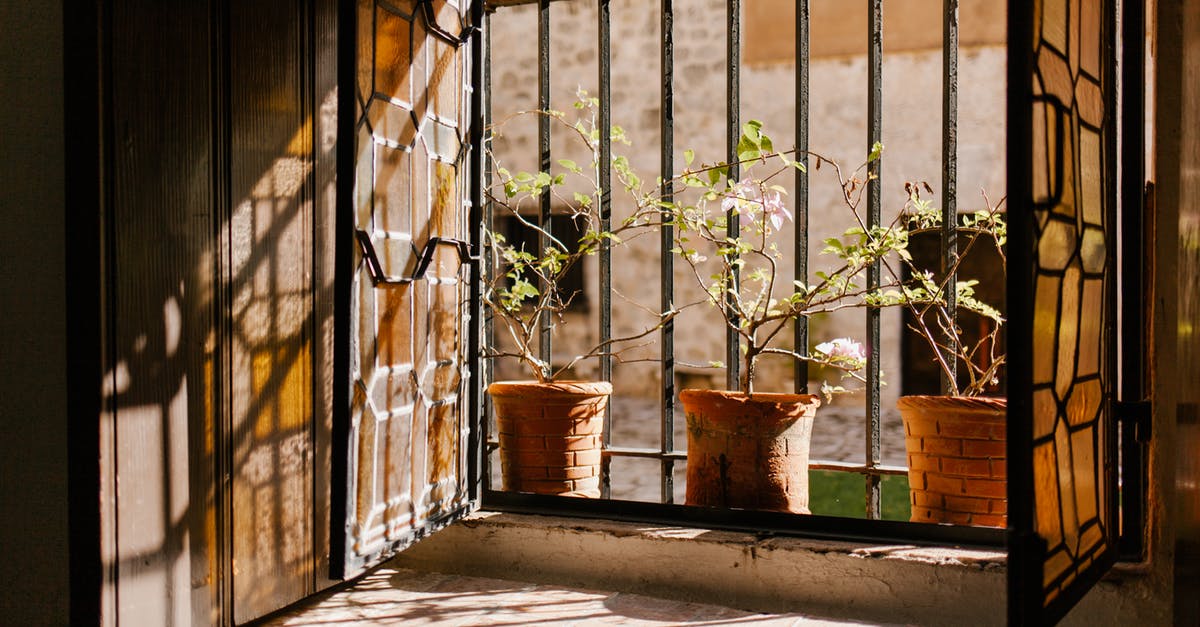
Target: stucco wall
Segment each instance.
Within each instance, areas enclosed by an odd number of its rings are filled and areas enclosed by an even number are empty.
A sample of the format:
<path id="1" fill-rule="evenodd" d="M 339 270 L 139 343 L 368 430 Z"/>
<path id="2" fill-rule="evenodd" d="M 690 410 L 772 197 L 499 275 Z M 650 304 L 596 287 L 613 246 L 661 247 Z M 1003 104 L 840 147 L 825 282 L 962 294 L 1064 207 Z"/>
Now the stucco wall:
<path id="1" fill-rule="evenodd" d="M 941 50 L 910 48 L 885 55 L 883 131 L 884 155 L 882 180 L 884 220 L 894 216 L 904 203 L 903 182 L 924 180 L 940 190 L 941 108 Z M 723 160 L 725 148 L 725 3 L 718 0 L 688 0 L 675 3 L 675 170 L 683 169 L 683 150 L 694 149 L 700 162 Z M 660 95 L 658 86 L 660 31 L 658 12 L 632 0 L 614 0 L 612 7 L 612 118 L 627 130 L 634 146 L 613 148 L 650 182 L 659 174 Z M 981 188 L 995 200 L 1004 195 L 1004 49 L 1000 45 L 964 47 L 960 58 L 959 207 L 963 210 L 981 208 Z M 818 47 L 811 65 L 811 149 L 852 168 L 862 162 L 866 153 L 867 68 L 865 54 L 841 54 L 840 48 Z M 536 14 L 531 7 L 502 8 L 492 17 L 494 118 L 537 107 Z M 551 4 L 553 108 L 570 112 L 579 86 L 595 93 L 597 78 L 595 7 L 575 2 Z M 614 255 L 614 335 L 631 334 L 653 323 L 653 318 L 620 295 L 656 310 L 659 305 L 658 237 L 637 239 Z M 763 120 L 778 147 L 794 142 L 794 65 L 787 59 L 744 65 L 741 76 L 741 117 Z M 840 203 L 836 179 L 827 168 L 811 174 L 810 229 L 810 272 L 830 264 L 818 255 L 821 239 L 840 233 L 851 224 L 850 215 Z M 678 362 L 700 364 L 725 359 L 719 316 L 707 305 L 686 310 L 677 321 L 676 356 Z M 509 168 L 535 169 L 537 149 L 535 127 L 530 119 L 510 123 L 495 146 Z M 883 316 L 884 405 L 891 407 L 900 387 L 899 336 L 901 325 L 897 310 Z M 654 397 L 659 393 L 658 363 L 617 364 L 614 376 L 618 393 Z M 863 340 L 866 328 L 861 310 L 814 322 L 814 341 L 849 335 Z M 585 319 L 571 319 L 555 353 L 564 356 L 578 351 L 581 335 L 595 339 L 597 322 L 594 306 Z M 790 364 L 768 363 L 758 381 L 758 390 L 790 388 Z M 676 263 L 676 304 L 698 301 L 702 295 L 693 279 Z M 559 133 L 554 140 L 554 157 L 582 158 Z M 654 344 L 625 356 L 656 359 L 660 350 Z M 521 375 L 511 364 L 498 365 L 501 378 Z M 590 259 L 587 268 L 589 284 L 597 285 L 596 262 Z M 823 23 L 814 21 L 813 32 L 831 28 L 835 11 Z M 763 25 L 752 20 L 745 26 L 745 33 L 764 32 Z M 791 277 L 792 260 L 785 259 L 779 274 Z M 618 199 L 613 211 L 618 218 L 629 211 Z M 987 17 L 969 13 L 964 16 L 964 30 L 969 20 Z M 792 232 L 787 226 L 780 241 L 791 242 Z M 794 186 L 790 176 L 779 181 L 790 191 Z M 723 383 L 723 372 L 714 372 L 716 383 Z M 897 30 L 896 39 L 911 36 Z M 746 49 L 759 45 L 747 39 Z"/>

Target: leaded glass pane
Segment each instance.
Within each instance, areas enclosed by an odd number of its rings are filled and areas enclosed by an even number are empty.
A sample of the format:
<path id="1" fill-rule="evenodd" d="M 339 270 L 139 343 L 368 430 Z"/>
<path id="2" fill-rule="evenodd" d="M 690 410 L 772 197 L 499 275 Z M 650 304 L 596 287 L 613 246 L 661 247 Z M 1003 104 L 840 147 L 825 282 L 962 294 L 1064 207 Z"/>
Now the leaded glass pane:
<path id="1" fill-rule="evenodd" d="M 1033 82 L 1031 164 L 1034 290 L 1032 336 L 1025 339 L 1032 344 L 1032 475 L 1034 491 L 1033 530 L 1045 543 L 1040 605 L 1047 608 L 1057 599 L 1069 597 L 1068 590 L 1102 555 L 1112 551 L 1117 526 L 1106 500 L 1112 491 L 1114 455 L 1108 434 L 1113 430 L 1112 393 L 1114 380 L 1113 321 L 1115 229 L 1114 156 L 1115 111 L 1108 110 L 1112 86 L 1104 84 L 1110 74 L 1112 47 L 1104 43 L 1113 31 L 1114 5 L 1103 0 L 1040 0 L 1033 4 Z"/>
<path id="2" fill-rule="evenodd" d="M 350 456 L 347 555 L 348 571 L 395 550 L 469 506 L 466 479 L 466 421 L 464 385 L 466 298 L 463 263 L 454 247 L 438 245 L 434 237 L 467 240 L 463 175 L 467 156 L 461 145 L 460 120 L 469 119 L 463 109 L 469 102 L 463 64 L 471 48 L 457 39 L 465 30 L 461 2 L 426 0 L 363 1 L 358 4 L 356 93 L 361 98 L 355 145 L 354 218 L 364 249 L 377 261 L 388 281 L 375 284 L 367 270 L 367 256 L 356 254 L 351 310 L 353 400 Z M 423 276 L 411 278 L 427 245 L 434 255 Z"/>

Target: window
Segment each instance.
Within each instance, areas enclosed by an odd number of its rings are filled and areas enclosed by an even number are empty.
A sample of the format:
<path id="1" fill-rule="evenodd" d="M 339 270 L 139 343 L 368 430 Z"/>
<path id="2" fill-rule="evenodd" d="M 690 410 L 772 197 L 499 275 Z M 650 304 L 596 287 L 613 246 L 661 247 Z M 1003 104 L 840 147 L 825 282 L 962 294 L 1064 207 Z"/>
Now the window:
<path id="1" fill-rule="evenodd" d="M 1106 175 L 1118 172 L 1115 114 L 1115 59 L 1107 57 L 1106 37 L 1115 37 L 1114 6 L 1092 2 L 1080 16 L 1055 13 L 1050 3 L 1009 6 L 1017 36 L 1002 54 L 1015 81 L 1003 98 L 1010 123 L 1001 145 L 1007 145 L 1011 264 L 1006 294 L 1009 317 L 1009 481 L 1017 543 L 1013 545 L 1011 577 L 1027 586 L 1015 598 L 1015 612 L 1062 612 L 1111 563 L 1116 535 L 1115 414 L 1108 409 L 1115 398 L 1116 194 Z M 863 477 L 866 520 L 774 512 L 690 507 L 673 503 L 674 471 L 684 456 L 676 443 L 675 345 L 690 330 L 668 322 L 661 331 L 657 372 L 661 445 L 647 448 L 606 446 L 606 466 L 618 457 L 648 460 L 657 466 L 662 489 L 659 502 L 610 501 L 607 474 L 600 479 L 600 500 L 484 490 L 485 506 L 514 510 L 607 516 L 847 537 L 1000 544 L 1005 534 L 999 529 L 879 520 L 882 477 L 906 471 L 883 463 L 880 345 L 885 322 L 875 309 L 865 314 L 868 357 L 864 410 L 867 434 L 862 461 L 832 467 Z M 707 115 L 725 104 L 724 135 L 729 160 L 736 160 L 747 75 L 740 62 L 739 1 L 730 0 L 726 18 L 727 57 L 699 106 L 677 90 L 695 75 L 674 63 L 675 17 L 669 3 L 660 7 L 658 44 L 661 98 L 639 124 L 659 127 L 660 176 L 668 180 L 677 172 L 676 136 L 685 136 L 688 116 L 702 110 L 701 125 L 715 126 Z M 472 122 L 492 118 L 481 95 L 494 107 L 493 85 L 516 85 L 527 97 L 536 83 L 539 109 L 563 108 L 565 102 L 551 99 L 551 15 L 586 15 L 586 10 L 541 0 L 527 16 L 538 23 L 538 47 L 529 60 L 495 53 L 499 21 L 509 8 L 487 17 L 474 9 L 491 49 L 479 50 L 485 39 L 476 37 L 472 51 Z M 809 19 L 806 2 L 797 15 L 795 76 L 775 76 L 767 90 L 794 80 L 794 144 L 804 152 L 818 133 L 835 124 L 835 113 L 819 109 L 828 119 L 811 116 L 808 43 Z M 865 90 L 867 97 L 862 154 L 884 139 L 881 0 L 869 0 Z M 607 0 L 600 0 L 595 17 L 598 48 L 575 59 L 595 59 L 599 125 L 603 129 L 623 102 L 614 96 L 613 28 Z M 944 126 L 941 147 L 947 215 L 954 217 L 959 149 L 956 132 L 958 67 L 954 61 L 942 65 Z M 798 176 L 791 189 L 798 228 L 792 255 L 799 278 L 808 277 L 810 222 L 822 209 L 804 177 Z M 880 224 L 881 186 L 892 180 L 885 165 L 904 161 L 886 155 L 867 166 L 864 222 Z M 611 338 L 612 254 L 602 250 L 595 311 L 602 341 Z M 475 151 L 469 204 L 461 208 L 474 229 L 481 214 L 479 180 L 487 176 Z M 677 293 L 666 244 L 659 252 L 663 270 L 653 281 L 667 304 Z M 457 391 L 469 412 L 486 411 L 477 379 Z M 537 135 L 537 162 L 553 163 L 553 140 L 545 124 Z M 943 53 L 957 59 L 955 10 L 946 19 Z M 466 327 L 467 364 L 479 373 L 477 328 Z M 494 65 L 504 57 L 537 77 L 496 75 Z M 737 381 L 738 341 L 726 341 L 728 381 Z M 479 478 L 478 452 L 467 449 L 467 477 Z M 597 141 L 603 165 L 614 146 L 606 132 Z M 613 378 L 614 359 L 601 355 L 599 378 Z M 430 446 L 437 450 L 455 431 L 430 433 Z M 808 329 L 797 324 L 795 346 L 808 346 Z M 619 190 L 603 171 L 603 198 Z M 635 59 L 637 76 L 644 76 L 647 59 Z M 804 371 L 796 371 L 797 388 L 807 385 Z M 454 285 L 449 276 L 438 274 L 435 284 Z M 1085 35 L 1079 42 L 1064 41 L 1065 33 Z M 531 42 L 526 27 L 513 42 Z M 1062 25 L 1034 33 L 1033 24 Z M 1084 48 L 1083 54 L 1067 56 L 1060 51 Z M 634 48 L 627 37 L 621 38 L 625 52 Z M 610 443 L 612 420 L 602 436 Z M 477 283 L 465 289 L 478 298 Z M 1002 112 L 991 111 L 993 127 Z M 775 103 L 792 94 L 773 94 Z M 444 519 L 430 518 L 428 529 Z M 473 437 L 462 446 L 480 445 Z"/>

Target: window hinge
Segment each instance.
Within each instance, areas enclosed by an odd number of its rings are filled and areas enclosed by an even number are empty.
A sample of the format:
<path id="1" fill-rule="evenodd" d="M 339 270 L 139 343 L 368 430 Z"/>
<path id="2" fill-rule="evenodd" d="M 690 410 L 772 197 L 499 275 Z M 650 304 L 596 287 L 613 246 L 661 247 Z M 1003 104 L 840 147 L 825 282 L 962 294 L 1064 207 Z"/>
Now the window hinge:
<path id="1" fill-rule="evenodd" d="M 1121 423 L 1132 423 L 1134 431 L 1134 437 L 1137 442 L 1145 443 L 1150 441 L 1152 430 L 1152 405 L 1150 400 L 1139 400 L 1135 401 L 1118 401 L 1114 404 L 1118 419 Z"/>

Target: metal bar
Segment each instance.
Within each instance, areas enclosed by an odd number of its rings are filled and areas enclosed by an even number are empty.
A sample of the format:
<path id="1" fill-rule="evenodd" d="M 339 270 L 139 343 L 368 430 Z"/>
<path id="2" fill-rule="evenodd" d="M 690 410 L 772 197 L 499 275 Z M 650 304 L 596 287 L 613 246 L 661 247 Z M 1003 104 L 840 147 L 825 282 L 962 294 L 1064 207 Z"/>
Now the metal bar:
<path id="1" fill-rule="evenodd" d="M 1034 529 L 1034 491 L 1032 445 L 1033 300 L 1034 288 L 1033 185 L 1031 160 L 1033 136 L 1032 113 L 1033 39 L 1034 3 L 1011 2 L 1008 8 L 1006 176 L 1008 233 L 1008 264 L 1006 280 L 1006 297 L 1008 310 L 1007 367 L 1008 378 L 1007 467 L 1009 576 L 1007 590 L 1009 624 L 1033 624 L 1032 608 L 1041 608 L 1042 560 L 1040 553 L 1044 546 Z"/>
<path id="2" fill-rule="evenodd" d="M 600 135 L 599 148 L 599 182 L 600 188 L 599 211 L 601 233 L 611 230 L 611 82 L 610 13 L 609 0 L 598 0 L 598 75 L 600 109 L 599 114 Z M 599 290 L 600 294 L 599 329 L 599 340 L 606 343 L 611 337 L 611 299 L 612 285 L 610 240 L 606 238 L 601 241 L 599 256 Z M 612 360 L 611 349 L 606 347 L 599 357 L 601 380 L 612 381 Z M 612 421 L 611 403 L 605 407 L 602 440 L 602 446 L 607 447 L 611 443 Z M 602 464 L 601 481 L 601 498 L 609 498 L 611 491 L 611 470 L 607 462 Z"/>
<path id="3" fill-rule="evenodd" d="M 820 461 L 809 461 L 809 470 L 824 470 L 856 473 L 868 476 L 893 476 L 908 475 L 908 466 L 875 465 L 871 466 L 842 462 Z"/>
<path id="4" fill-rule="evenodd" d="M 795 141 L 796 153 L 795 158 L 807 168 L 809 143 L 809 96 L 810 26 L 810 0 L 797 0 L 796 16 L 795 103 L 796 120 Z M 795 177 L 795 214 L 793 251 L 794 265 L 794 280 L 806 285 L 808 280 L 809 220 L 809 187 L 807 173 L 797 170 Z M 807 317 L 797 317 L 794 322 L 793 347 L 798 354 L 808 356 L 809 330 Z M 808 393 L 809 363 L 803 360 L 794 360 L 794 392 L 799 393 Z"/>
<path id="5" fill-rule="evenodd" d="M 946 287 L 944 295 L 949 313 L 953 320 L 957 321 L 956 266 L 958 262 L 957 227 L 957 147 L 958 53 L 959 43 L 958 32 L 959 0 L 944 0 L 943 39 L 943 86 L 942 109 L 943 118 L 942 153 L 942 217 L 940 271 Z M 955 333 L 948 330 L 943 334 L 942 341 L 946 347 L 948 372 L 942 372 L 941 387 L 943 395 L 953 395 L 956 390 L 958 339 Z"/>
<path id="6" fill-rule="evenodd" d="M 1120 278 L 1123 284 L 1121 298 L 1121 400 L 1136 401 L 1146 398 L 1145 303 L 1149 302 L 1145 282 L 1146 216 L 1150 213 L 1146 204 L 1144 149 L 1145 67 L 1145 4 L 1143 0 L 1122 0 L 1121 81 L 1121 228 Z M 1120 550 L 1123 558 L 1139 560 L 1143 557 L 1144 502 L 1146 490 L 1145 446 L 1138 438 L 1131 424 L 1121 431 L 1121 527 Z"/>
<path id="7" fill-rule="evenodd" d="M 661 0 L 661 36 L 660 67 L 661 71 L 660 172 L 663 182 L 661 193 L 664 202 L 673 202 L 674 107 L 673 74 L 673 0 Z M 666 456 L 674 447 L 674 420 L 675 398 L 674 369 L 674 320 L 665 323 L 660 331 L 662 392 L 661 405 L 661 450 L 663 454 L 661 469 L 661 503 L 674 503 L 674 459 Z M 673 306 L 674 297 L 673 274 L 674 270 L 673 239 L 673 227 L 664 221 L 660 233 L 660 311 L 669 311 Z"/>
<path id="8" fill-rule="evenodd" d="M 606 457 L 624 457 L 654 459 L 679 460 L 686 460 L 686 451 L 663 451 L 657 448 L 641 447 L 630 447 L 610 446 L 604 450 L 602 454 Z"/>
<path id="9" fill-rule="evenodd" d="M 727 7 L 727 141 L 727 159 L 730 164 L 728 175 L 730 181 L 737 180 L 740 174 L 738 164 L 737 146 L 740 134 L 740 0 L 727 0 Z M 728 390 L 738 390 L 740 383 L 740 336 L 735 328 L 727 325 L 726 344 L 726 369 Z M 732 238 L 739 237 L 739 221 L 731 209 L 727 215 L 727 235 Z M 735 292 L 739 291 L 740 283 L 738 269 L 733 267 L 730 288 Z M 726 296 L 726 307 L 733 309 L 733 296 Z"/>
<path id="10" fill-rule="evenodd" d="M 550 55 L 550 21 L 549 0 L 539 0 L 538 25 L 539 90 L 538 107 L 539 111 L 549 111 L 551 106 Z M 539 139 L 539 172 L 549 172 L 551 161 L 551 138 L 550 117 L 540 114 L 538 127 Z M 540 200 L 540 210 L 538 224 L 540 228 L 538 239 L 539 254 L 550 245 L 549 235 L 552 229 L 551 216 L 551 194 L 542 194 Z M 540 321 L 539 357 L 548 367 L 551 362 L 552 356 L 552 335 L 553 321 L 549 315 L 544 314 Z M 544 295 L 548 287 L 544 280 L 539 287 Z"/>
<path id="11" fill-rule="evenodd" d="M 492 115 L 492 69 L 491 12 L 487 11 L 483 17 L 483 84 L 476 87 L 483 91 L 484 141 L 483 168 L 484 190 L 490 190 L 493 183 L 493 173 L 491 160 L 486 152 L 490 150 Z M 485 347 L 495 346 L 495 316 L 489 307 L 485 307 L 483 313 L 483 342 Z M 483 414 L 484 440 L 489 439 L 494 427 L 494 413 L 492 405 L 484 399 Z M 485 359 L 480 361 L 479 386 L 484 389 L 492 382 L 493 376 L 492 360 Z M 483 252 L 481 256 L 485 280 L 491 285 L 495 272 L 492 255 Z M 495 204 L 488 198 L 484 206 L 484 229 L 494 230 Z M 491 489 L 491 472 L 484 470 L 482 479 L 485 489 Z M 490 467 L 485 461 L 485 469 Z"/>
<path id="12" fill-rule="evenodd" d="M 352 550 L 347 522 L 350 512 L 354 511 L 354 494 L 349 484 L 354 478 L 349 473 L 352 427 L 351 409 L 350 322 L 354 270 L 353 261 L 354 204 L 353 184 L 336 185 L 334 275 L 334 346 L 339 348 L 333 355 L 334 382 L 332 392 L 331 477 L 330 518 L 331 522 L 330 555 L 331 578 L 342 579 L 348 574 Z M 338 13 L 338 50 L 337 63 L 338 105 L 336 159 L 337 180 L 346 182 L 355 180 L 357 149 L 357 75 L 359 28 L 357 9 L 351 2 L 341 2 Z M 232 564 L 231 540 L 221 543 L 221 561 L 223 569 Z M 232 607 L 232 586 L 222 583 L 222 602 Z M 221 491 L 229 487 L 222 480 Z M 221 74 L 228 77 L 227 65 Z M 217 106 L 228 107 L 227 100 Z M 226 522 L 226 532 L 233 527 Z"/>
<path id="13" fill-rule="evenodd" d="M 880 312 L 878 308 L 867 308 L 866 313 L 867 354 L 866 377 L 867 426 L 865 439 L 867 464 L 871 468 L 881 463 L 880 399 Z M 868 151 L 882 139 L 882 0 L 868 0 L 868 26 Z M 880 179 L 881 158 L 873 161 L 868 165 L 867 200 L 867 227 L 877 227 L 881 221 Z M 880 481 L 878 477 L 870 475 L 866 477 L 866 514 L 869 519 L 879 519 L 881 515 Z M 867 268 L 867 289 L 877 289 L 880 283 L 881 265 L 877 260 Z"/>
<path id="14" fill-rule="evenodd" d="M 471 376 L 468 380 L 469 410 L 468 479 L 468 496 L 477 506 L 485 485 L 484 479 L 486 464 L 481 443 L 486 441 L 485 409 L 486 401 L 483 394 L 481 346 L 484 325 L 482 301 L 483 269 L 480 263 L 470 263 L 469 307 L 467 358 Z M 485 54 L 482 32 L 473 30 L 470 41 L 471 82 L 470 111 L 470 204 L 468 222 L 470 226 L 469 253 L 477 260 L 482 257 L 483 231 L 491 223 L 484 220 L 484 194 L 486 159 L 484 152 L 486 108 L 483 98 L 486 85 L 485 70 Z M 483 3 L 477 1 L 471 8 L 471 24 L 478 27 L 483 19 Z"/>

